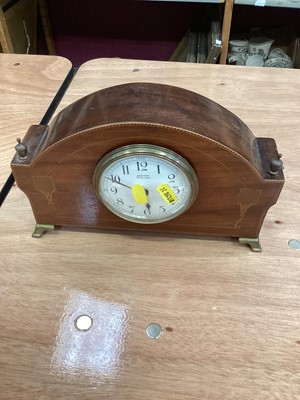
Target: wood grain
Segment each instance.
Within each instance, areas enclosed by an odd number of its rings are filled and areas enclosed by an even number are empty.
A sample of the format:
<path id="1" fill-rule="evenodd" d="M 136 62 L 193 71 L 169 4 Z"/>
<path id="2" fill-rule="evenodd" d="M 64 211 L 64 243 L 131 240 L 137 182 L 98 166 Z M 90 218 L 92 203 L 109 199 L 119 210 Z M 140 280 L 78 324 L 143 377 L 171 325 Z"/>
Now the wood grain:
<path id="1" fill-rule="evenodd" d="M 267 211 L 277 200 L 284 183 L 282 170 L 275 175 L 268 173 L 271 161 L 279 157 L 274 139 L 257 139 L 243 122 L 223 107 L 196 93 L 171 86 L 146 83 L 131 83 L 102 90 L 85 97 L 72 104 L 59 113 L 49 126 L 32 126 L 23 140 L 28 147 L 28 157 L 23 161 L 17 154 L 11 165 L 18 186 L 29 198 L 37 223 L 45 224 L 80 227 L 84 226 L 108 229 L 152 232 L 185 233 L 193 235 L 206 235 L 257 238 Z M 109 211 L 97 197 L 92 178 L 98 161 L 114 149 L 135 143 L 157 145 L 174 151 L 188 161 L 194 168 L 200 189 L 194 202 L 188 210 L 176 218 L 162 224 L 140 224 L 122 219 Z M 149 189 L 149 182 L 137 174 L 134 179 Z M 125 213 L 127 208 L 122 206 Z"/>
<path id="2" fill-rule="evenodd" d="M 263 253 L 257 255 L 233 240 L 216 240 L 130 234 L 126 235 L 63 229 L 46 234 L 42 239 L 31 239 L 34 220 L 28 199 L 17 187 L 13 187 L 0 213 L 0 262 L 2 274 L 0 313 L 0 399 L 170 399 L 249 400 L 300 399 L 300 352 L 299 309 L 300 253 L 288 247 L 288 239 L 300 239 L 299 193 L 300 189 L 299 173 L 300 129 L 298 107 L 300 99 L 300 72 L 296 71 L 167 63 L 115 59 L 90 61 L 81 68 L 64 100 L 64 105 L 102 87 L 133 81 L 159 82 L 192 89 L 222 104 L 243 119 L 256 136 L 274 136 L 283 155 L 286 182 L 278 203 L 269 211 L 261 232 Z M 79 332 L 74 325 L 76 317 L 87 313 L 94 319 L 91 331 Z M 163 328 L 163 335 L 157 340 L 148 339 L 144 330 L 150 322 L 158 322 Z"/>
<path id="3" fill-rule="evenodd" d="M 220 64 L 226 64 L 227 58 L 229 41 L 230 37 L 231 26 L 232 16 L 234 4 L 234 0 L 225 0 L 224 11 L 223 21 L 222 28 L 222 49 L 220 57 Z"/>
<path id="4" fill-rule="evenodd" d="M 61 57 L 39 56 L 34 55 L 0 54 L 0 87 L 1 91 L 0 102 L 0 146 L 1 150 L 0 161 L 0 186 L 1 188 L 11 171 L 10 166 L 11 161 L 15 152 L 14 148 L 17 137 L 23 138 L 30 125 L 39 123 L 45 113 L 51 102 L 71 68 L 71 63 L 66 59 Z"/>

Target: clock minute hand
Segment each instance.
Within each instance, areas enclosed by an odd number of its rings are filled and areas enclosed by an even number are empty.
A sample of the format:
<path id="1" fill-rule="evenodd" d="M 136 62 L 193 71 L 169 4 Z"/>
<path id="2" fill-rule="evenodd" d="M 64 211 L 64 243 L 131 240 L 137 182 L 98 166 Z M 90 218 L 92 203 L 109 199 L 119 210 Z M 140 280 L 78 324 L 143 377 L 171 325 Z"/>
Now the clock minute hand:
<path id="1" fill-rule="evenodd" d="M 147 194 L 148 196 L 148 190 L 145 189 L 142 185 L 136 184 L 132 186 L 129 186 L 114 179 L 107 176 L 105 178 L 112 181 L 113 182 L 128 188 L 131 189 L 133 196 L 137 204 L 145 204 L 147 209 L 150 211 L 150 203 L 149 205 Z"/>
<path id="2" fill-rule="evenodd" d="M 117 183 L 117 184 L 121 185 L 130 189 L 132 189 L 131 186 L 125 185 L 127 184 L 121 183 L 121 182 L 114 179 L 106 176 L 105 178 L 112 181 L 113 183 Z"/>

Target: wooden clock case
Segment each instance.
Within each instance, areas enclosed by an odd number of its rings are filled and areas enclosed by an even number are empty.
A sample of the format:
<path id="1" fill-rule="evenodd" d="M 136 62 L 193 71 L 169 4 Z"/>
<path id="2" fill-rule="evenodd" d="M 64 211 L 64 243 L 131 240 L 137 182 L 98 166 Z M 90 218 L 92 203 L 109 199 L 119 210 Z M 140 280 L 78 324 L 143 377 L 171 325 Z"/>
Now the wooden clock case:
<path id="1" fill-rule="evenodd" d="M 284 183 L 282 168 L 272 169 L 272 161 L 280 159 L 275 142 L 272 138 L 256 138 L 242 121 L 232 113 L 209 99 L 190 91 L 176 87 L 149 83 L 132 83 L 112 87 L 93 93 L 73 103 L 60 112 L 49 126 L 31 126 L 23 141 L 27 154 L 16 154 L 12 162 L 12 171 L 18 185 L 29 198 L 37 224 L 34 236 L 39 237 L 45 229 L 52 229 L 56 225 L 138 231 L 237 237 L 242 241 L 250 243 L 254 251 L 260 251 L 258 236 L 267 211 L 276 202 Z M 199 191 L 196 201 L 185 213 L 174 219 L 163 223 L 143 225 L 123 220 L 110 212 L 100 201 L 93 186 L 93 173 L 98 162 L 105 154 L 121 146 L 138 143 L 158 145 L 170 149 L 184 157 L 193 167 L 199 179 Z"/>

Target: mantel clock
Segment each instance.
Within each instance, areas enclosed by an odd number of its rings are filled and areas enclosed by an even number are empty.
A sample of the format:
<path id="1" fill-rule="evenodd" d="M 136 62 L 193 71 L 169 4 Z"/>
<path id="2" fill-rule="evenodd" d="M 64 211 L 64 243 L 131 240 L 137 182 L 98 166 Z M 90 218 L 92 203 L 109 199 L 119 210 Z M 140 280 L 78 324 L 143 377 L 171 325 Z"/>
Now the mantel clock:
<path id="1" fill-rule="evenodd" d="M 256 138 L 245 124 L 231 112 L 205 97 L 182 88 L 152 83 L 130 83 L 107 88 L 88 95 L 63 109 L 48 126 L 32 126 L 21 143 L 16 146 L 17 152 L 12 162 L 12 170 L 18 186 L 29 198 L 37 224 L 33 236 L 38 237 L 46 230 L 56 226 L 89 227 L 122 231 L 138 231 L 177 234 L 238 237 L 242 243 L 249 243 L 254 251 L 260 251 L 258 236 L 267 211 L 276 202 L 284 183 L 281 160 L 274 140 L 270 138 Z"/>

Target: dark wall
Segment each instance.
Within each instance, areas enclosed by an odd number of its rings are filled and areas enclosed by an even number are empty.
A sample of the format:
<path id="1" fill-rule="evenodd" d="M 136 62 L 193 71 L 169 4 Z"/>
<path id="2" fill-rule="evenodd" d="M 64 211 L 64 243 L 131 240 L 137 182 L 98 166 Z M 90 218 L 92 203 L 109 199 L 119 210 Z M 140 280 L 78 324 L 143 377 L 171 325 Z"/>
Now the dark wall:
<path id="1" fill-rule="evenodd" d="M 77 66 L 90 59 L 100 57 L 114 57 L 157 60 L 168 60 L 176 46 L 189 27 L 195 25 L 206 29 L 211 19 L 219 17 L 220 6 L 216 4 L 210 4 L 178 2 L 145 1 L 89 0 L 48 0 L 47 3 L 49 11 L 51 24 L 58 54 L 67 57 Z"/>

